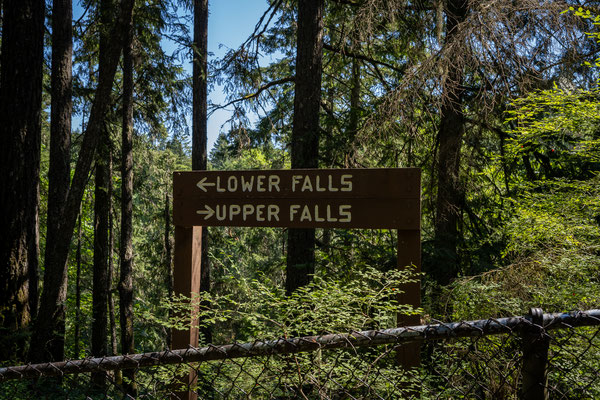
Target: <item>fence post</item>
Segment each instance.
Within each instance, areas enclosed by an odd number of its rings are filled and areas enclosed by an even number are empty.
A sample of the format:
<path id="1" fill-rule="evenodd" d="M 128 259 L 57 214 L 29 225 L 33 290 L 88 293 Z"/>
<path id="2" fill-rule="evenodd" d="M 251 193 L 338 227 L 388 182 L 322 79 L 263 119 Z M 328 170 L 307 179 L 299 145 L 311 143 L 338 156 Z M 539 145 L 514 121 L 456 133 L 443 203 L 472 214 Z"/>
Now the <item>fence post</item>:
<path id="1" fill-rule="evenodd" d="M 539 308 L 531 308 L 529 314 L 533 325 L 531 330 L 527 330 L 522 333 L 522 349 L 523 353 L 522 374 L 522 383 L 520 397 L 521 400 L 548 400 L 547 379 L 548 354 L 550 339 L 543 327 L 543 311 Z"/>

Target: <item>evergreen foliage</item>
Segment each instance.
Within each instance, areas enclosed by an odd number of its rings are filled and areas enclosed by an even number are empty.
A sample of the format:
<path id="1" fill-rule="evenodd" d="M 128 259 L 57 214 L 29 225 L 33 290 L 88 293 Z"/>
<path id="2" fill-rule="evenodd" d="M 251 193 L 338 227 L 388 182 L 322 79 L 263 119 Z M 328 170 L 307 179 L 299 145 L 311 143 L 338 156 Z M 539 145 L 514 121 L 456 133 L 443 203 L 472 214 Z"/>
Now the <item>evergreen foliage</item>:
<path id="1" fill-rule="evenodd" d="M 600 18 L 587 8 L 558 9 L 555 2 L 520 1 L 468 2 L 470 8 L 459 22 L 452 44 L 447 38 L 447 10 L 437 7 L 444 2 L 391 0 L 325 1 L 323 66 L 319 120 L 319 168 L 414 167 L 422 168 L 422 239 L 424 264 L 452 271 L 447 284 L 431 274 L 422 276 L 424 305 L 421 311 L 396 302 L 397 288 L 414 277 L 396 270 L 396 231 L 317 229 L 314 281 L 286 298 L 284 288 L 288 230 L 280 228 L 216 228 L 210 230 L 211 291 L 198 298 L 204 323 L 213 327 L 213 342 L 248 341 L 257 338 L 318 334 L 323 332 L 393 327 L 398 312 L 420 312 L 423 319 L 472 319 L 523 314 L 532 305 L 551 312 L 600 307 L 600 103 L 598 47 Z M 133 216 L 135 350 L 139 352 L 165 349 L 174 311 L 184 306 L 170 301 L 172 271 L 168 248 L 173 231 L 165 237 L 165 210 L 172 188 L 172 171 L 191 169 L 189 122 L 191 80 L 184 65 L 191 61 L 191 41 L 184 14 L 191 12 L 182 2 L 150 1 L 134 3 L 134 179 Z M 228 96 L 225 104 L 209 104 L 209 110 L 230 109 L 233 116 L 209 153 L 209 170 L 290 169 L 296 67 L 296 1 L 270 0 L 264 4 L 266 12 L 247 41 L 209 65 L 209 85 L 221 84 Z M 88 181 L 80 204 L 81 240 L 78 247 L 77 225 L 70 247 L 66 304 L 65 355 L 74 359 L 90 355 L 92 312 L 93 209 L 94 191 Z M 461 134 L 458 146 L 456 221 L 456 255 L 449 258 L 436 239 L 436 205 L 439 185 L 438 163 L 445 79 L 451 66 L 461 71 Z M 80 152 L 98 82 L 98 33 L 100 29 L 98 2 L 82 1 L 84 15 L 74 22 L 73 106 L 74 124 L 71 151 L 71 170 Z M 49 188 L 50 114 L 42 112 L 39 216 L 40 254 L 45 253 Z M 103 125 L 109 134 L 113 161 L 121 158 L 122 70 L 117 68 Z M 112 210 L 114 237 L 119 238 L 120 174 L 113 172 Z M 118 270 L 114 271 L 109 287 L 118 310 Z M 49 103 L 49 70 L 44 71 L 43 112 Z M 27 349 L 21 349 L 1 364 L 21 362 Z M 179 45 L 172 55 L 165 52 L 165 37 Z M 110 257 L 118 267 L 119 239 Z M 23 338 L 32 337 L 29 328 L 17 333 Z"/>

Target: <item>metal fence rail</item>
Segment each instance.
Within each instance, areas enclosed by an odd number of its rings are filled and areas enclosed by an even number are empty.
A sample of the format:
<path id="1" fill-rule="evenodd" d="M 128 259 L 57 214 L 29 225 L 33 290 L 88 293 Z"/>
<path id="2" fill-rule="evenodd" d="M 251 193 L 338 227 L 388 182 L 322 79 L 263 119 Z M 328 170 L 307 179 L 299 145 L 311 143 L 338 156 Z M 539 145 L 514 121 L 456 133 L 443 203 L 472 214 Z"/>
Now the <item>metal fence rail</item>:
<path id="1" fill-rule="evenodd" d="M 600 331 L 600 310 L 579 311 L 556 314 L 544 314 L 538 309 L 532 309 L 529 315 L 515 317 L 425 325 L 388 329 L 262 341 L 118 356 L 0 368 L 0 394 L 0 398 L 26 398 L 30 395 L 56 398 L 167 398 L 192 389 L 201 398 L 343 399 L 398 398 L 536 398 L 595 398 L 600 395 Z M 395 351 L 400 345 L 422 342 L 422 367 L 406 371 L 396 363 Z M 193 387 L 174 388 L 183 372 L 194 370 L 198 381 Z M 53 381 L 43 377 L 63 377 Z"/>

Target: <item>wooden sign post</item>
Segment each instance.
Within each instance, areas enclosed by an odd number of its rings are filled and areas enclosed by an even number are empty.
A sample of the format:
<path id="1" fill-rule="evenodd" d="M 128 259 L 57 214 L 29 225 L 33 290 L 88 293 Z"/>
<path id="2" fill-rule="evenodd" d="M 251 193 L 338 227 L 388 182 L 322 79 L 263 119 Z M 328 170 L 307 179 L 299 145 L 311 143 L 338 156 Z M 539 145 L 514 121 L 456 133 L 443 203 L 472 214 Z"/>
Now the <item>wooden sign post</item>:
<path id="1" fill-rule="evenodd" d="M 316 169 L 229 171 L 195 171 L 175 172 L 173 182 L 173 217 L 175 228 L 175 258 L 174 287 L 176 294 L 190 296 L 199 290 L 200 267 L 201 226 L 235 226 L 260 227 L 398 229 L 398 267 L 403 268 L 413 265 L 415 273 L 421 271 L 420 240 L 420 169 L 413 168 L 393 169 Z M 173 348 L 185 348 L 198 345 L 198 328 L 191 328 L 186 331 L 173 331 Z M 420 283 L 404 286 L 400 301 L 420 308 Z M 404 366 L 414 366 L 419 364 L 418 347 L 405 347 L 405 355 L 398 355 Z M 402 325 L 418 323 L 418 316 L 399 316 L 399 321 Z"/>

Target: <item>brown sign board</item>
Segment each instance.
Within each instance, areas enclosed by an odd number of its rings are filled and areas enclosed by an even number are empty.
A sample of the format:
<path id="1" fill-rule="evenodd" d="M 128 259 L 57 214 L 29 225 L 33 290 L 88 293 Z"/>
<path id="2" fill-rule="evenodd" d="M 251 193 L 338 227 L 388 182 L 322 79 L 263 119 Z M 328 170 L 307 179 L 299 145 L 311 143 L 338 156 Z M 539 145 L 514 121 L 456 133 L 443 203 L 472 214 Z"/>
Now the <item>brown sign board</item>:
<path id="1" fill-rule="evenodd" d="M 174 195 L 173 200 L 174 224 L 178 226 L 225 226 L 319 228 L 384 228 L 406 230 L 420 230 L 420 170 L 415 168 L 393 168 L 389 169 L 314 169 L 223 171 L 187 171 L 174 173 Z"/>

